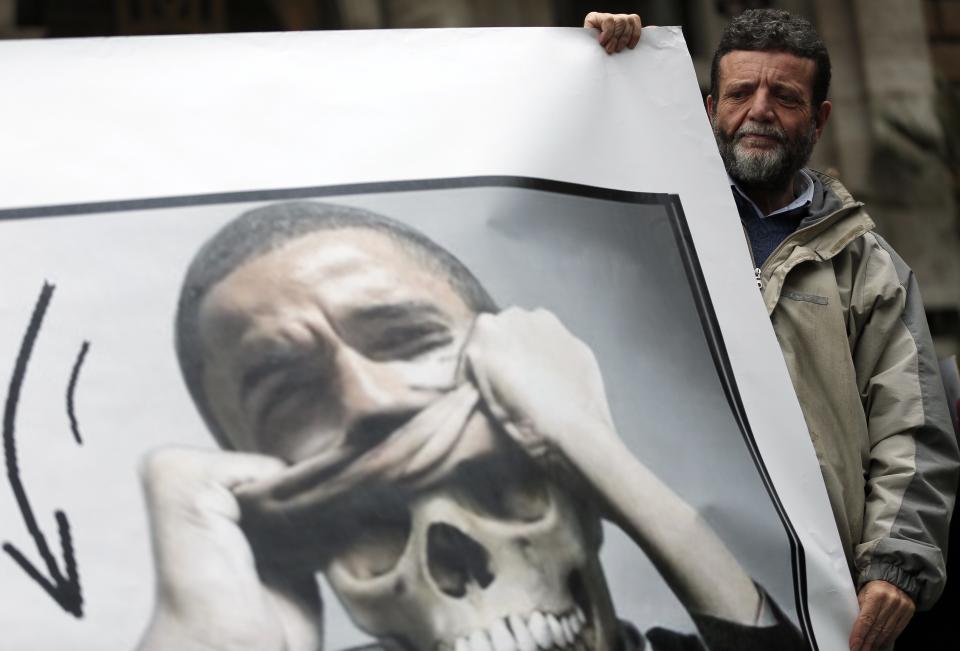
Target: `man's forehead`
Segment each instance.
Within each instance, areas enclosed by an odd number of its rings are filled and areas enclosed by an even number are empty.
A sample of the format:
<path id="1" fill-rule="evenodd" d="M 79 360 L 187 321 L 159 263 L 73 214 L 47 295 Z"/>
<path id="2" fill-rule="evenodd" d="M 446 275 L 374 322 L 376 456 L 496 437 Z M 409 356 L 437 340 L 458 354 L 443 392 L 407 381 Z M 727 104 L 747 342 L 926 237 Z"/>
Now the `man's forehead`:
<path id="1" fill-rule="evenodd" d="M 721 82 L 728 84 L 740 81 L 756 81 L 760 76 L 769 81 L 795 84 L 809 87 L 812 83 L 817 64 L 813 59 L 802 57 L 783 51 L 770 51 L 734 50 L 721 57 L 719 64 Z"/>
<path id="2" fill-rule="evenodd" d="M 204 303 L 208 312 L 212 308 L 227 316 L 254 315 L 294 310 L 309 304 L 322 303 L 325 309 L 333 311 L 400 301 L 434 302 L 457 316 L 467 309 L 461 297 L 454 291 L 446 274 L 439 266 L 426 264 L 406 245 L 383 233 L 368 228 L 340 228 L 309 233 L 242 264 L 213 287 Z"/>

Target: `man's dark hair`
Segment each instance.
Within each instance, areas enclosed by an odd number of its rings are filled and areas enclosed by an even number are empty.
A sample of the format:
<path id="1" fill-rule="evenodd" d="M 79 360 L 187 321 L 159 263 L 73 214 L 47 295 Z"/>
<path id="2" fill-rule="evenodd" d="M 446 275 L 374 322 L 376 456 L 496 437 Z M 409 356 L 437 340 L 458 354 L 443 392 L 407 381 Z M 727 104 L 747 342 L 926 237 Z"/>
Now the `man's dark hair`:
<path id="1" fill-rule="evenodd" d="M 475 313 L 496 312 L 498 307 L 476 278 L 457 258 L 415 229 L 377 213 L 354 207 L 313 202 L 288 202 L 269 205 L 245 212 L 223 227 L 205 243 L 192 260 L 182 285 L 175 322 L 175 344 L 182 373 L 189 392 L 211 432 L 224 448 L 234 447 L 213 417 L 203 385 L 204 358 L 199 329 L 199 313 L 202 302 L 212 287 L 245 263 L 279 248 L 289 242 L 316 232 L 352 228 L 367 229 L 382 233 L 418 262 L 447 280 L 452 288 Z"/>
<path id="2" fill-rule="evenodd" d="M 710 93 L 717 102 L 719 83 L 719 65 L 722 57 L 735 50 L 784 52 L 803 58 L 812 59 L 816 65 L 812 90 L 812 103 L 815 111 L 826 99 L 831 77 L 831 66 L 828 52 L 821 38 L 808 20 L 783 10 L 771 9 L 750 9 L 733 19 L 723 33 L 719 44 L 714 54 L 711 67 Z"/>

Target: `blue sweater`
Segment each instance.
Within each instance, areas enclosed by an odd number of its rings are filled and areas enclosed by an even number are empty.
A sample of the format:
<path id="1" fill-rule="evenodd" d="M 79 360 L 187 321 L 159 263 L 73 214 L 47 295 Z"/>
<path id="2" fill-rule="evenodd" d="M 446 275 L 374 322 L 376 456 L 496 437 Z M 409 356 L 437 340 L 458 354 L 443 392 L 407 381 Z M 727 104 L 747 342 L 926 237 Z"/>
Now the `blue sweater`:
<path id="1" fill-rule="evenodd" d="M 810 207 L 814 192 L 815 181 L 802 169 L 797 178 L 798 194 L 792 203 L 768 215 L 763 215 L 759 208 L 750 200 L 736 184 L 732 182 L 733 194 L 738 207 L 740 217 L 750 242 L 755 265 L 758 269 L 783 240 L 796 230 L 802 220 L 810 214 Z"/>

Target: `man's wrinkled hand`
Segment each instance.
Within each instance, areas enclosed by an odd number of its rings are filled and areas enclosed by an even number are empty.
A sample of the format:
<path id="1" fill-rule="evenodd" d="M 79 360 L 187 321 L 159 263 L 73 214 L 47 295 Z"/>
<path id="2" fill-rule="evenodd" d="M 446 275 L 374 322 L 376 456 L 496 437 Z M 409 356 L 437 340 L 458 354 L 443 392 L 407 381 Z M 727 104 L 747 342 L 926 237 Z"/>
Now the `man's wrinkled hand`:
<path id="1" fill-rule="evenodd" d="M 584 28 L 595 28 L 599 30 L 598 41 L 608 54 L 619 52 L 626 48 L 634 49 L 640 40 L 642 26 L 640 17 L 636 14 L 617 14 L 590 12 L 584 19 Z"/>
<path id="2" fill-rule="evenodd" d="M 241 512 L 233 491 L 250 482 L 261 481 L 283 471 L 285 464 L 276 459 L 260 455 L 230 452 L 172 448 L 153 452 L 142 466 L 143 483 L 150 519 L 157 576 L 157 599 L 152 620 L 138 648 L 142 651 L 187 651 L 216 648 L 240 649 L 252 651 L 305 651 L 320 648 L 322 617 L 318 588 L 312 575 L 285 577 L 261 574 L 249 544 L 239 525 Z"/>
<path id="3" fill-rule="evenodd" d="M 860 590 L 858 596 L 860 611 L 852 631 L 849 644 L 851 651 L 876 651 L 892 644 L 908 624 L 915 611 L 915 603 L 905 592 L 888 582 L 880 580 L 867 582 Z"/>
<path id="4" fill-rule="evenodd" d="M 352 459 L 349 448 L 336 448 L 300 462 L 272 476 L 238 487 L 235 493 L 243 510 L 246 525 L 268 530 L 281 526 L 307 522 L 342 499 L 348 499 L 360 492 L 384 488 L 393 492 L 400 486 L 412 489 L 422 488 L 442 479 L 473 452 L 470 441 L 464 442 L 465 429 L 480 399 L 477 391 L 470 383 L 464 383 L 441 397 L 418 413 L 379 444 Z"/>
<path id="5" fill-rule="evenodd" d="M 598 362 L 590 348 L 566 329 L 556 316 L 545 310 L 530 311 L 513 307 L 495 315 L 485 314 L 478 317 L 464 350 L 462 365 L 466 375 L 477 387 L 490 411 L 513 439 L 534 458 L 543 458 L 547 453 L 557 452 L 566 457 L 575 446 L 570 438 L 588 434 L 595 444 L 602 444 L 604 435 L 616 438 Z"/>

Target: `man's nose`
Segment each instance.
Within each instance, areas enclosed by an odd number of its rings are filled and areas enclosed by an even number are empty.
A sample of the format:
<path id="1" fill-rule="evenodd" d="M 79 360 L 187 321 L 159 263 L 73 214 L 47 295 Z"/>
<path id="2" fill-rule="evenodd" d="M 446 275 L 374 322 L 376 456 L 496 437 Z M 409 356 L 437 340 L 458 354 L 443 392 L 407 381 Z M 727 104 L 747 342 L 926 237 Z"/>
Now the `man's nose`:
<path id="1" fill-rule="evenodd" d="M 403 373 L 393 366 L 366 358 L 362 354 L 345 347 L 338 352 L 337 362 L 346 439 L 348 443 L 362 449 L 367 449 L 379 443 L 433 401 L 443 391 L 439 388 L 434 391 L 413 385 Z"/>
<path id="2" fill-rule="evenodd" d="M 751 98 L 747 118 L 755 121 L 764 122 L 771 122 L 774 118 L 772 99 L 768 91 L 764 88 L 760 88 L 756 90 Z"/>

